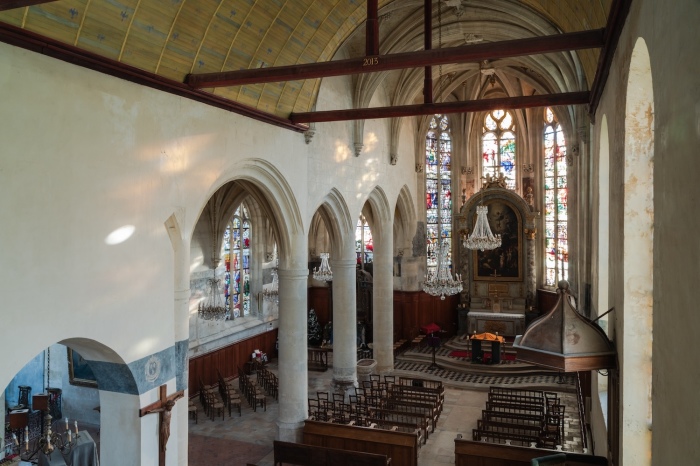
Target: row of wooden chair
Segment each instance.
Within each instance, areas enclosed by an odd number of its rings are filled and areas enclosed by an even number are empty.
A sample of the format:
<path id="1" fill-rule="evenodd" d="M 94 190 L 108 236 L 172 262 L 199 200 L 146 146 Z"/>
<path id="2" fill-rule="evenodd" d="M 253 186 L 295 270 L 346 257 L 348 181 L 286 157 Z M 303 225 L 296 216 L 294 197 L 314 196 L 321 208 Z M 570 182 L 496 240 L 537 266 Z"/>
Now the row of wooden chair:
<path id="1" fill-rule="evenodd" d="M 272 372 L 267 369 L 262 363 L 256 361 L 255 367 L 257 382 L 257 384 L 263 388 L 267 394 L 278 400 L 278 396 L 279 384 L 278 377 Z"/>
<path id="2" fill-rule="evenodd" d="M 231 417 L 232 408 L 234 407 L 238 410 L 239 418 L 242 414 L 242 403 L 240 395 L 236 388 L 237 383 L 234 376 L 223 377 L 220 371 L 217 371 L 219 382 L 219 391 L 223 400 L 229 411 L 229 417 Z"/>
<path id="3" fill-rule="evenodd" d="M 212 421 L 217 417 L 220 412 L 223 421 L 225 414 L 224 409 L 225 405 L 218 392 L 218 384 L 206 385 L 200 380 L 200 389 L 199 391 L 200 401 L 204 408 L 206 414 L 210 417 Z"/>
<path id="4" fill-rule="evenodd" d="M 246 398 L 248 404 L 252 407 L 254 411 L 257 411 L 258 406 L 263 407 L 266 412 L 266 400 L 267 396 L 264 392 L 262 387 L 257 384 L 257 382 L 250 377 L 239 367 L 238 369 L 239 375 L 239 388 L 241 392 Z"/>

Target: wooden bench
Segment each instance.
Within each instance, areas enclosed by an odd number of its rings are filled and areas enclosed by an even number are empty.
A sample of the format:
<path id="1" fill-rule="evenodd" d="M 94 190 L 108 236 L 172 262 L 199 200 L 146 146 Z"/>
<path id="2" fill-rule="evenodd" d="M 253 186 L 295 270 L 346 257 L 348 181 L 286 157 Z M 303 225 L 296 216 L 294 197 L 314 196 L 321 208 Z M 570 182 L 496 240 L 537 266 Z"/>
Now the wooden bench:
<path id="1" fill-rule="evenodd" d="M 415 399 L 413 400 L 427 401 L 432 403 L 436 406 L 438 413 L 442 412 L 444 401 L 444 392 L 440 393 L 440 389 L 436 389 L 420 387 L 413 387 L 407 386 L 395 385 L 388 388 L 388 398 L 410 400 Z"/>
<path id="2" fill-rule="evenodd" d="M 517 413 L 539 415 L 544 419 L 544 413 L 545 411 L 543 406 L 531 405 L 526 405 L 514 403 L 507 403 L 486 401 L 486 410 L 496 412 Z"/>
<path id="3" fill-rule="evenodd" d="M 509 422 L 514 424 L 533 425 L 539 426 L 541 427 L 544 421 L 541 415 L 531 414 L 513 413 L 494 411 L 482 410 L 482 420 L 488 421 L 505 422 Z"/>
<path id="4" fill-rule="evenodd" d="M 336 449 L 279 441 L 274 441 L 274 465 L 279 465 L 286 464 L 304 466 L 349 466 L 353 465 L 370 466 L 388 466 L 392 461 L 384 455 Z"/>
<path id="5" fill-rule="evenodd" d="M 475 441 L 487 442 L 499 444 L 509 444 L 521 446 L 540 445 L 539 435 L 532 435 L 527 431 L 518 431 L 514 429 L 510 432 L 503 432 L 479 429 L 472 429 L 472 440 Z"/>
<path id="6" fill-rule="evenodd" d="M 432 432 L 434 433 L 438 419 L 438 415 L 437 408 L 433 405 L 429 403 L 423 403 L 390 399 L 386 399 L 383 403 L 383 407 L 390 410 L 399 411 L 416 414 L 423 415 L 430 419 Z"/>
<path id="7" fill-rule="evenodd" d="M 404 422 L 368 417 L 364 419 L 365 422 L 364 427 L 378 428 L 386 430 L 395 430 L 401 432 L 415 433 L 419 436 L 418 441 L 419 447 L 427 442 L 426 430 L 419 422 Z"/>
<path id="8" fill-rule="evenodd" d="M 393 465 L 408 466 L 417 466 L 418 454 L 418 434 L 383 430 L 347 425 L 335 424 L 306 420 L 303 431 L 303 443 L 308 445 L 386 455 L 391 460 Z"/>
<path id="9" fill-rule="evenodd" d="M 545 407 L 545 398 L 543 397 L 526 396 L 522 395 L 507 394 L 493 393 L 488 393 L 488 401 L 504 402 L 511 403 L 526 404 L 530 405 L 533 404 Z"/>
<path id="10" fill-rule="evenodd" d="M 552 454 L 552 450 L 547 450 L 536 448 L 513 446 L 463 439 L 461 433 L 455 440 L 455 466 L 466 466 L 481 465 L 483 466 L 494 465 L 523 466 L 530 466 L 532 459 L 545 456 Z"/>
<path id="11" fill-rule="evenodd" d="M 438 380 L 428 379 L 416 377 L 405 377 L 401 376 L 403 377 L 399 377 L 399 385 L 412 386 L 416 387 L 437 388 L 441 389 L 444 394 L 444 387 L 442 381 Z"/>
<path id="12" fill-rule="evenodd" d="M 395 411 L 386 409 L 374 408 L 369 408 L 369 418 L 385 420 L 390 422 L 394 421 L 404 423 L 412 423 L 417 425 L 424 433 L 425 441 L 427 441 L 429 434 L 429 418 L 423 414 L 414 414 L 401 411 Z"/>

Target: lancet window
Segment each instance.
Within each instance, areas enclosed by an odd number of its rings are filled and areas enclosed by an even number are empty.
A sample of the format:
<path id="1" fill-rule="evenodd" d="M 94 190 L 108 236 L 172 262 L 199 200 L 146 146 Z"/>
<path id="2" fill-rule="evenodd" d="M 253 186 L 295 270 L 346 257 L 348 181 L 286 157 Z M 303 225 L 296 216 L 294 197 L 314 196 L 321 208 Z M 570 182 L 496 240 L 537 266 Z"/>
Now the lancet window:
<path id="1" fill-rule="evenodd" d="M 449 123 L 447 116 L 438 114 L 432 117 L 426 139 L 426 159 L 425 168 L 426 194 L 427 259 L 427 275 L 431 276 L 437 273 L 438 257 L 441 242 L 446 244 L 447 250 L 451 252 L 452 226 L 451 162 L 451 141 Z M 443 259 L 448 261 L 447 265 L 451 267 L 451 255 Z"/>
<path id="2" fill-rule="evenodd" d="M 485 115 L 482 133 L 482 177 L 493 176 L 503 172 L 506 179 L 506 184 L 509 189 L 516 189 L 516 153 L 515 124 L 513 116 L 509 111 L 499 110 L 494 110 Z"/>
<path id="3" fill-rule="evenodd" d="M 367 221 L 363 215 L 361 215 L 356 226 L 356 251 L 358 264 L 365 264 L 373 262 L 373 243 L 371 230 Z"/>
<path id="4" fill-rule="evenodd" d="M 556 286 L 559 280 L 568 279 L 568 237 L 567 233 L 568 193 L 566 144 L 564 134 L 551 108 L 546 108 L 544 115 L 544 155 L 545 219 L 545 286 Z"/>
<path id="5" fill-rule="evenodd" d="M 227 226 L 224 237 L 224 254 L 226 266 L 225 279 L 225 298 L 227 313 L 230 319 L 249 315 L 251 310 L 250 297 L 250 282 L 251 230 L 247 210 L 242 204 L 236 211 L 232 219 Z"/>

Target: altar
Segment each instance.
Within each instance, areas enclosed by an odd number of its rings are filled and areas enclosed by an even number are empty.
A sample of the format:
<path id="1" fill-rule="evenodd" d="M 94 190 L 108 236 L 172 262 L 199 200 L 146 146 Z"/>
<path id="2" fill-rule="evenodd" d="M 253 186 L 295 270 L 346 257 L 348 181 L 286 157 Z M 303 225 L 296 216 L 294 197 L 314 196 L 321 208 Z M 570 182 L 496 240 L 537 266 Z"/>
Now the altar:
<path id="1" fill-rule="evenodd" d="M 468 330 L 469 334 L 478 333 L 495 333 L 506 336 L 515 336 L 524 332 L 525 322 L 525 314 L 484 312 L 472 311 L 468 313 Z"/>
<path id="2" fill-rule="evenodd" d="M 459 329 L 471 335 L 475 333 L 490 333 L 508 336 L 515 336 L 525 331 L 525 314 L 535 301 L 537 277 L 536 238 L 536 220 L 539 215 L 526 201 L 513 190 L 507 188 L 503 176 L 487 177 L 479 193 L 464 202 L 455 220 L 460 235 L 464 238 L 475 229 L 478 207 L 487 206 L 487 220 L 492 233 L 500 236 L 502 241 L 499 247 L 490 250 L 468 249 L 465 242 L 458 242 L 458 268 L 464 280 L 464 290 L 460 296 L 459 315 L 464 325 Z"/>

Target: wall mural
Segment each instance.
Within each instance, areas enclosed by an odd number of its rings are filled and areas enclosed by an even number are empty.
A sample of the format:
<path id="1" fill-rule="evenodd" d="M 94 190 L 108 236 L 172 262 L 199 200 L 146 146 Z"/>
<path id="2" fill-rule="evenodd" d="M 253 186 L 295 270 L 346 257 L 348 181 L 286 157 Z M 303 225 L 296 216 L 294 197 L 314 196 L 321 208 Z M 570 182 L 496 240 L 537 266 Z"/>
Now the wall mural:
<path id="1" fill-rule="evenodd" d="M 490 228 L 494 234 L 501 234 L 502 240 L 501 247 L 491 250 L 480 251 L 476 249 L 473 253 L 474 273 L 474 280 L 507 281 L 518 281 L 522 279 L 522 257 L 525 252 L 522 248 L 522 220 L 517 209 L 509 202 L 499 199 L 494 199 L 484 203 L 488 208 L 488 217 Z M 477 222 L 475 216 L 473 223 Z"/>

